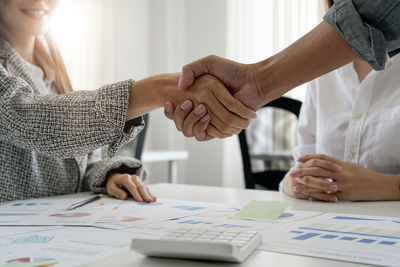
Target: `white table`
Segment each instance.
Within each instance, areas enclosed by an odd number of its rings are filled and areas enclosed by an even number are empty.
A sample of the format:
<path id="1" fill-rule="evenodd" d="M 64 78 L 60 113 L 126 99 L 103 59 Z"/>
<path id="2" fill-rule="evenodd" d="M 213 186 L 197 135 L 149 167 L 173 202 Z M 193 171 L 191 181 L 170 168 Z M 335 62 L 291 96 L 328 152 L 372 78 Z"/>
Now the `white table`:
<path id="1" fill-rule="evenodd" d="M 303 200 L 292 199 L 277 192 L 257 190 L 245 190 L 215 187 L 195 186 L 176 184 L 155 184 L 150 186 L 151 189 L 158 197 L 197 201 L 222 202 L 237 205 L 242 205 L 254 199 L 261 200 L 285 200 L 290 202 L 291 209 L 344 213 L 350 213 L 396 217 L 400 217 L 400 201 L 394 202 L 348 202 L 330 203 L 314 202 Z M 184 260 L 155 258 L 146 257 L 131 251 L 86 265 L 88 267 L 114 266 L 123 267 L 141 266 L 150 267 L 168 266 L 175 267 L 186 267 L 191 266 L 196 267 L 227 266 L 237 267 L 241 266 L 252 267 L 272 266 L 275 267 L 281 266 L 316 267 L 328 267 L 339 266 L 343 267 L 356 266 L 365 266 L 360 264 L 301 256 L 279 253 L 263 251 L 255 251 L 246 261 L 241 264 L 222 263 L 214 262 L 205 262 Z"/>
<path id="2" fill-rule="evenodd" d="M 144 151 L 142 155 L 142 162 L 146 163 L 155 162 L 168 162 L 168 182 L 173 183 L 178 183 L 177 161 L 181 160 L 185 160 L 188 159 L 189 155 L 188 151 L 182 150 L 150 150 L 148 151 Z"/>

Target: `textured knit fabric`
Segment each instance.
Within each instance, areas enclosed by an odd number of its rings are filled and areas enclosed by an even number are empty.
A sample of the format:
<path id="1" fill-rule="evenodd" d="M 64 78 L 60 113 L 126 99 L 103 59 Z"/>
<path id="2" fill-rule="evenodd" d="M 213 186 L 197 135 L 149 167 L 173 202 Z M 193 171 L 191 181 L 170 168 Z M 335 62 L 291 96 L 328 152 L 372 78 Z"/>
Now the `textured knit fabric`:
<path id="1" fill-rule="evenodd" d="M 333 6 L 324 17 L 324 20 L 334 25 L 341 33 L 351 46 L 357 57 L 367 62 L 376 70 L 384 70 L 387 57 L 392 56 L 400 52 L 400 0 L 335 0 Z"/>
<path id="2" fill-rule="evenodd" d="M 65 194 L 89 189 L 98 192 L 105 192 L 105 186 L 107 175 L 110 171 L 123 167 L 124 171 L 143 177 L 144 172 L 141 163 L 133 158 L 119 157 L 111 158 L 123 144 L 133 139 L 145 127 L 142 121 L 124 130 L 130 90 L 131 80 L 104 86 L 97 90 L 76 92 L 58 95 L 44 95 L 33 80 L 28 65 L 13 49 L 5 40 L 0 38 L 0 201 L 7 201 L 19 199 Z M 98 148 L 108 145 L 108 157 L 103 159 Z"/>

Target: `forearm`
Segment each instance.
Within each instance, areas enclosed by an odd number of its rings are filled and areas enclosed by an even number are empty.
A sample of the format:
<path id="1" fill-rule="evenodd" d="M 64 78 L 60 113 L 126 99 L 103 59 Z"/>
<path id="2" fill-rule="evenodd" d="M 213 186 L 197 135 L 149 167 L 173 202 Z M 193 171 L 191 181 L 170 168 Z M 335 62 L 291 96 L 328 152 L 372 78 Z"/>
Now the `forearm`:
<path id="1" fill-rule="evenodd" d="M 326 22 L 322 22 L 313 30 L 281 52 L 261 62 L 252 65 L 257 88 L 262 99 L 261 106 L 266 103 L 280 96 L 286 92 L 302 84 L 342 66 L 355 59 L 355 56 L 351 48 L 335 27 Z"/>
<path id="2" fill-rule="evenodd" d="M 166 101 L 171 100 L 171 98 L 175 98 L 179 93 L 183 95 L 183 93 L 177 91 L 177 87 L 180 74 L 163 74 L 154 76 L 141 80 L 132 83 L 130 90 L 130 97 L 126 120 L 130 120 L 150 112 L 158 108 L 163 107 Z"/>

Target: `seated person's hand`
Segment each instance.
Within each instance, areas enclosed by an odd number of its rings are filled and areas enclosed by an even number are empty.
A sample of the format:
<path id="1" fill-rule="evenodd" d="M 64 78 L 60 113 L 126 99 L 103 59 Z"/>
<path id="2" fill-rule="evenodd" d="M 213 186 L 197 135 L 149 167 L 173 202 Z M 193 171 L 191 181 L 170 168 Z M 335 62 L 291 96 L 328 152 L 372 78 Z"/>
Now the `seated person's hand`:
<path id="1" fill-rule="evenodd" d="M 330 169 L 330 171 L 334 172 L 336 167 L 331 163 L 325 162 L 321 160 L 315 159 L 314 160 L 303 162 L 305 163 L 299 163 L 288 172 L 282 182 L 282 190 L 287 194 L 293 197 L 297 198 L 313 200 L 317 200 L 331 202 L 336 202 L 338 199 L 335 193 L 337 189 L 336 184 L 322 179 L 318 178 L 320 176 L 304 175 L 311 169 L 320 173 L 318 174 L 327 173 Z M 331 192 L 333 193 L 326 193 Z"/>
<path id="2" fill-rule="evenodd" d="M 232 96 L 222 83 L 212 76 L 208 75 L 204 75 L 196 80 L 195 84 L 187 90 L 181 92 L 182 95 L 190 93 L 189 97 L 185 98 L 193 100 L 193 102 L 188 100 L 177 103 L 167 102 L 165 106 L 165 113 L 168 118 L 173 119 L 178 130 L 183 132 L 186 137 L 190 137 L 195 136 L 198 141 L 210 140 L 215 137 L 220 138 L 225 138 L 240 133 L 242 129 L 247 128 L 251 120 L 256 118 L 256 113 L 242 104 Z M 197 107 L 192 111 L 194 105 Z M 175 109 L 175 106 L 180 107 Z"/>
<path id="3" fill-rule="evenodd" d="M 119 173 L 115 173 L 110 176 L 107 182 L 106 189 L 108 194 L 122 200 L 126 200 L 128 197 L 128 192 L 137 202 L 152 202 L 156 201 L 156 198 L 149 190 L 146 185 L 145 186 L 137 175 L 123 174 Z"/>
<path id="4" fill-rule="evenodd" d="M 302 194 L 308 195 L 320 200 L 326 200 L 329 194 L 320 192 L 316 195 L 313 195 L 315 190 L 332 191 L 337 191 L 333 194 L 340 200 L 356 201 L 375 200 L 400 200 L 400 179 L 398 175 L 394 175 L 379 173 L 350 162 L 343 161 L 324 155 L 306 155 L 297 160 L 302 163 L 300 167 L 291 172 L 292 179 L 295 179 L 304 189 Z M 334 182 L 329 184 L 322 182 L 320 178 L 332 178 Z M 333 186 L 336 186 L 336 190 L 334 190 Z"/>

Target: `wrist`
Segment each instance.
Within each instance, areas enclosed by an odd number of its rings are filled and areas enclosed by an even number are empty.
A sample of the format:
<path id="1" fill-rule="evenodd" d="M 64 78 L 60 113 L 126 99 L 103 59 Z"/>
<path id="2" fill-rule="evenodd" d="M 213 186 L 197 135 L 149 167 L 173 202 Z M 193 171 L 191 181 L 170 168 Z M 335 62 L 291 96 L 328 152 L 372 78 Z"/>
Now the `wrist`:
<path id="1" fill-rule="evenodd" d="M 252 72 L 255 85 L 257 92 L 260 97 L 259 107 L 277 98 L 278 98 L 286 92 L 293 88 L 290 84 L 284 84 L 289 80 L 284 76 L 285 72 L 281 70 L 284 63 L 279 53 L 267 59 L 257 63 L 249 65 L 250 72 Z"/>
<path id="2" fill-rule="evenodd" d="M 130 97 L 128 109 L 127 114 L 127 120 L 129 120 L 141 116 L 165 105 L 165 102 L 169 100 L 169 96 L 174 92 L 177 92 L 177 86 L 180 75 L 178 74 L 160 74 L 141 80 L 132 83 L 130 89 Z"/>
<path id="3" fill-rule="evenodd" d="M 376 200 L 400 200 L 400 176 L 397 175 L 383 174 L 383 177 L 375 176 L 374 179 L 377 183 L 375 189 L 375 190 L 379 187 L 382 194 L 383 195 Z"/>

